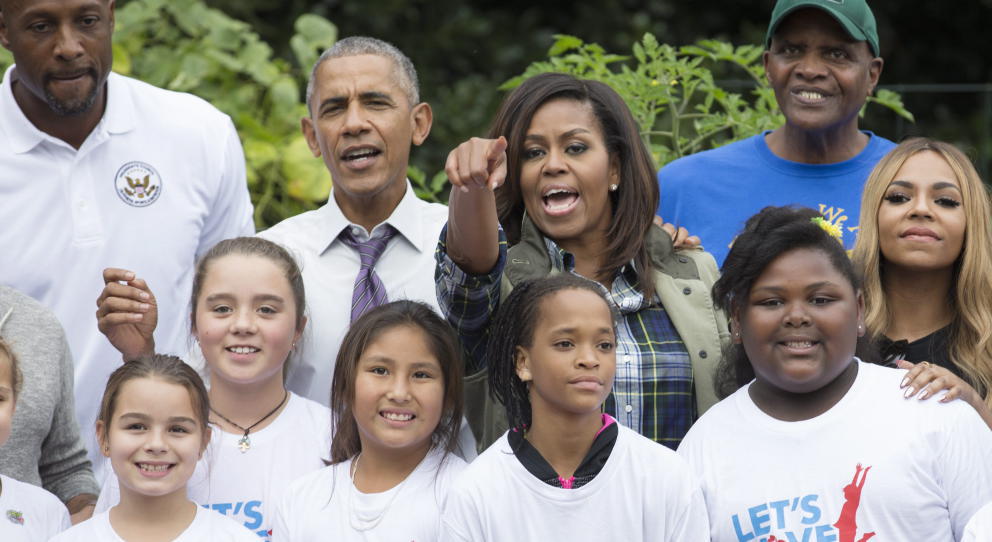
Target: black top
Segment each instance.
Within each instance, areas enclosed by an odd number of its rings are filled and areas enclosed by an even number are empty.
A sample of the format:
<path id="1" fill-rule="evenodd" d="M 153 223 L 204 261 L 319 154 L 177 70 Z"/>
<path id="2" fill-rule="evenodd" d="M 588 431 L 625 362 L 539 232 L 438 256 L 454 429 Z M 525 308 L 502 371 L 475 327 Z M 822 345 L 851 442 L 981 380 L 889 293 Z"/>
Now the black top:
<path id="1" fill-rule="evenodd" d="M 949 359 L 949 345 L 950 325 L 917 340 L 910 342 L 904 339 L 895 341 L 883 336 L 878 340 L 878 349 L 884 364 L 888 366 L 895 366 L 895 362 L 900 359 L 915 363 L 926 361 L 945 368 L 963 379 L 965 378 L 959 368 Z"/>
<path id="2" fill-rule="evenodd" d="M 610 455 L 618 437 L 618 423 L 610 418 L 609 424 L 601 430 L 595 439 L 590 449 L 570 480 L 563 480 L 534 446 L 524 438 L 524 432 L 516 430 L 510 430 L 508 434 L 508 441 L 518 460 L 530 473 L 546 484 L 556 487 L 571 489 L 576 489 L 592 481 L 605 465 Z"/>

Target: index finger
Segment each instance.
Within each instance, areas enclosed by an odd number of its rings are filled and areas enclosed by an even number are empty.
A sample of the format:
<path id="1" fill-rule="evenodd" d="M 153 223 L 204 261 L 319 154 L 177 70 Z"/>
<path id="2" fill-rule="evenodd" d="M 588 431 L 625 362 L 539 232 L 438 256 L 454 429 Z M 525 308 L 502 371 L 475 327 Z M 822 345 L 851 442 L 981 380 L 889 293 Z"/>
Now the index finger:
<path id="1" fill-rule="evenodd" d="M 491 163 L 495 162 L 497 164 L 505 160 L 505 152 L 508 144 L 506 139 L 503 135 L 490 142 L 487 154 L 487 158 Z"/>
<path id="2" fill-rule="evenodd" d="M 489 175 L 486 181 L 487 186 L 492 190 L 498 188 L 504 181 L 506 177 L 506 167 L 507 157 L 505 152 L 507 147 L 507 142 L 505 136 L 500 136 L 490 146 L 487 167 Z"/>

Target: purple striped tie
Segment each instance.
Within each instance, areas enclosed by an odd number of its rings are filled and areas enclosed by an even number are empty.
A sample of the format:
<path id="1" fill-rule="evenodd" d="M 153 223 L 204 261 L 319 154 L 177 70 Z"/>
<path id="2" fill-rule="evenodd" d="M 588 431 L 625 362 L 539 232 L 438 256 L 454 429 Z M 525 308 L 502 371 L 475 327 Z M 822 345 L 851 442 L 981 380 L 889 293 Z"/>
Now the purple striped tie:
<path id="1" fill-rule="evenodd" d="M 361 261 L 360 268 L 355 281 L 351 311 L 351 322 L 355 322 L 365 311 L 388 302 L 386 290 L 380 279 L 374 270 L 375 264 L 384 251 L 389 240 L 396 234 L 396 230 L 386 223 L 382 227 L 384 234 L 364 242 L 358 241 L 351 232 L 351 228 L 345 228 L 339 236 L 342 242 L 354 249 L 358 252 Z"/>

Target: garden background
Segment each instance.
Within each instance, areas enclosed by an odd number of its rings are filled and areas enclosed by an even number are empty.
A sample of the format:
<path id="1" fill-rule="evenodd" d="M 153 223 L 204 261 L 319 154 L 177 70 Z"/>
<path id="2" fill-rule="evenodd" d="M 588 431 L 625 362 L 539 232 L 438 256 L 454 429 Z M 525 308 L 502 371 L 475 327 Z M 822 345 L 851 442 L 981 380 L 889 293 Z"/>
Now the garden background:
<path id="1" fill-rule="evenodd" d="M 257 227 L 262 228 L 326 201 L 331 181 L 321 161 L 312 157 L 299 131 L 306 77 L 317 55 L 340 36 L 371 35 L 392 42 L 411 57 L 419 72 L 422 98 L 432 104 L 436 116 L 430 139 L 412 154 L 410 177 L 422 198 L 445 201 L 447 188 L 441 171 L 447 151 L 471 135 L 482 135 L 505 92 L 524 75 L 554 69 L 606 81 L 627 98 L 659 166 L 676 157 L 748 136 L 781 123 L 770 91 L 764 84 L 759 53 L 774 0 L 634 0 L 469 2 L 457 0 L 118 0 L 114 69 L 160 86 L 199 94 L 233 117 L 244 144 Z M 966 0 L 950 3 L 876 0 L 871 4 L 878 22 L 884 67 L 878 101 L 867 106 L 862 126 L 897 142 L 908 135 L 926 135 L 955 142 L 972 157 L 986 182 L 992 172 L 992 51 L 986 31 L 992 20 L 992 0 Z M 0 48 L 0 69 L 12 62 L 8 52 Z"/>

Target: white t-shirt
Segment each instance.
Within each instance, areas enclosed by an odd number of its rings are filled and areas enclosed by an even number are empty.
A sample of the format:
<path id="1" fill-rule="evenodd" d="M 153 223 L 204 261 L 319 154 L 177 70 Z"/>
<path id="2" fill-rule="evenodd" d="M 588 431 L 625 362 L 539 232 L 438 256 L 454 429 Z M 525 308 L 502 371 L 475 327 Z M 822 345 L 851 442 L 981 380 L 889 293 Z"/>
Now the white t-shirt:
<path id="1" fill-rule="evenodd" d="M 702 542 L 707 540 L 708 524 L 700 487 L 685 462 L 672 451 L 643 437 L 623 426 L 619 426 L 618 438 L 603 468 L 593 480 L 576 489 L 563 489 L 546 484 L 528 472 L 511 450 L 506 433 L 478 457 L 455 482 L 448 497 L 442 518 L 442 542 L 558 541 L 579 542 L 621 541 L 626 542 L 655 541 Z"/>
<path id="2" fill-rule="evenodd" d="M 296 479 L 324 467 L 323 460 L 330 457 L 331 433 L 331 421 L 330 410 L 317 403 L 290 393 L 287 406 L 273 423 L 259 431 L 250 433 L 251 448 L 245 454 L 240 451 L 238 443 L 242 435 L 223 432 L 217 426 L 213 427 L 212 439 L 187 486 L 187 494 L 190 500 L 234 519 L 264 540 L 269 540 L 273 511 L 286 487 Z M 95 511 L 102 512 L 116 505 L 121 497 L 117 478 L 108 467 L 110 475 L 105 481 Z"/>
<path id="3" fill-rule="evenodd" d="M 992 541 L 992 501 L 984 506 L 977 512 L 967 524 L 961 542 L 987 542 Z"/>
<path id="4" fill-rule="evenodd" d="M 155 343 L 159 352 L 180 355 L 187 353 L 189 301 L 195 259 L 223 238 L 254 234 L 252 208 L 245 178 L 245 163 L 239 139 L 230 118 L 196 96 L 161 89 L 111 72 L 107 79 L 107 103 L 103 117 L 79 149 L 40 131 L 27 119 L 13 98 L 10 79 L 16 66 L 8 68 L 0 88 L 0 213 L 6 225 L 0 228 L 0 252 L 8 263 L 0 266 L 0 284 L 12 286 L 50 308 L 63 326 L 74 358 L 76 415 L 92 461 L 100 459 L 93 428 L 108 375 L 121 364 L 121 356 L 97 329 L 94 302 L 104 286 L 101 273 L 106 266 L 130 269 L 146 281 L 156 295 L 159 312 Z"/>
<path id="5" fill-rule="evenodd" d="M 352 483 L 350 476 L 352 461 L 347 461 L 330 466 L 297 480 L 286 492 L 276 510 L 272 538 L 273 542 L 310 542 L 324 540 L 339 542 L 359 541 L 364 542 L 432 542 L 438 539 L 439 519 L 445 497 L 454 477 L 466 467 L 464 461 L 451 453 L 445 458 L 442 451 L 432 450 L 404 481 L 386 492 L 371 494 L 360 493 Z"/>
<path id="6" fill-rule="evenodd" d="M 193 521 L 173 542 L 257 542 L 258 538 L 236 522 L 212 511 L 197 507 Z M 102 512 L 51 539 L 51 542 L 125 542 L 115 531 L 110 522 L 109 512 Z"/>
<path id="7" fill-rule="evenodd" d="M 970 406 L 958 400 L 947 404 L 903 398 L 899 384 L 906 372 L 859 362 L 857 379 L 842 399 L 826 413 L 806 421 L 788 422 L 773 419 L 753 404 L 746 386 L 709 410 L 690 430 L 678 450 L 699 475 L 703 488 L 714 542 L 792 540 L 856 542 L 873 532 L 872 541 L 960 541 L 965 525 L 979 507 L 992 499 L 992 433 Z"/>
<path id="8" fill-rule="evenodd" d="M 67 508 L 57 497 L 41 488 L 21 482 L 4 475 L 0 475 L 0 512 L 4 517 L 0 519 L 0 542 L 28 542 L 45 541 L 71 526 L 70 517 Z"/>

